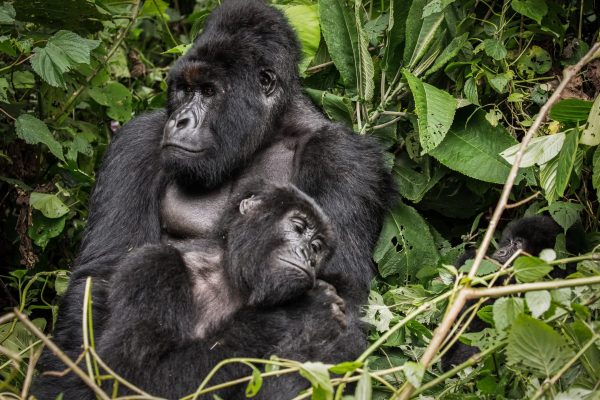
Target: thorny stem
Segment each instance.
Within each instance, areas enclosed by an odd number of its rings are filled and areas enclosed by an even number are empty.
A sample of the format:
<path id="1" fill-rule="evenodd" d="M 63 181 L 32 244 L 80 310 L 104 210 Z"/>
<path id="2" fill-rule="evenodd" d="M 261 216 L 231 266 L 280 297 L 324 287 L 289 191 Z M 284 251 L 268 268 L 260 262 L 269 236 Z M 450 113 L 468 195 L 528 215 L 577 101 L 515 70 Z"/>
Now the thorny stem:
<path id="1" fill-rule="evenodd" d="M 482 242 L 478 249 L 474 262 L 468 276 L 470 280 L 474 278 L 491 242 L 495 230 L 508 201 L 509 196 L 517 176 L 522 158 L 527 147 L 534 134 L 545 120 L 552 105 L 557 101 L 569 82 L 581 69 L 584 65 L 591 61 L 600 48 L 600 42 L 596 42 L 577 64 L 566 68 L 563 72 L 563 79 L 553 94 L 544 105 L 522 141 L 509 174 L 502 193 Z M 450 329 L 468 298 L 467 293 L 470 289 L 468 282 L 467 285 L 459 290 L 456 300 L 447 312 L 442 322 L 436 331 L 420 361 L 426 370 L 441 346 Z M 412 385 L 408 385 L 392 397 L 399 400 L 408 400 L 415 389 Z M 502 288 L 478 289 L 481 293 L 486 292 L 496 294 L 509 287 Z"/>

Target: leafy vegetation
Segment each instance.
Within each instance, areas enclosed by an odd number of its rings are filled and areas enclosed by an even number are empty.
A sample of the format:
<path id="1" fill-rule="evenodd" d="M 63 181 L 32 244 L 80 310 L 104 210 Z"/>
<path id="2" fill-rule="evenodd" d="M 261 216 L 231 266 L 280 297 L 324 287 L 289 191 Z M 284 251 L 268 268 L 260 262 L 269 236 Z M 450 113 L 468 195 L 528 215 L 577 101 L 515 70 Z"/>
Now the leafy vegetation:
<path id="1" fill-rule="evenodd" d="M 340 399 L 345 382 L 357 382 L 354 399 L 408 398 L 410 392 L 423 398 L 512 398 L 600 399 L 600 202 L 600 58 L 588 57 L 574 76 L 564 76 L 598 41 L 598 13 L 593 0 L 515 0 L 503 2 L 472 0 L 273 0 L 287 15 L 300 37 L 304 58 L 299 66 L 305 90 L 331 119 L 351 125 L 357 133 L 377 136 L 388 148 L 387 158 L 402 199 L 388 216 L 373 256 L 379 270 L 364 318 L 371 323 L 371 347 L 357 360 L 331 367 L 317 362 L 302 364 L 279 360 L 240 360 L 250 366 L 247 393 L 251 397 L 278 367 L 278 373 L 299 373 L 313 384 L 313 392 L 297 398 Z M 0 306 L 7 314 L 0 318 L 0 392 L 8 399 L 26 395 L 42 338 L 40 330 L 50 331 L 55 321 L 59 296 L 65 291 L 86 219 L 89 195 L 104 151 L 118 127 L 142 112 L 164 106 L 167 69 L 200 32 L 206 16 L 219 3 L 215 0 L 145 0 L 20 0 L 0 2 L 0 225 Z M 511 267 L 485 260 L 453 267 L 466 246 L 494 244 L 498 234 L 483 239 L 489 221 L 498 222 L 493 212 L 506 181 L 510 196 L 500 224 L 524 215 L 548 212 L 564 230 L 552 251 L 518 258 Z M 480 355 L 447 372 L 440 370 L 439 356 L 457 340 L 479 347 Z M 465 332 L 446 311 L 468 299 L 474 300 L 459 320 L 472 319 L 475 314 L 491 325 L 481 332 Z M 520 158 L 519 145 L 530 128 L 531 140 L 513 178 L 510 167 Z M 545 105 L 556 88 L 561 92 L 545 120 Z M 575 237 L 576 250 L 567 246 L 567 237 Z M 205 380 L 197 393 L 209 390 L 210 382 Z"/>

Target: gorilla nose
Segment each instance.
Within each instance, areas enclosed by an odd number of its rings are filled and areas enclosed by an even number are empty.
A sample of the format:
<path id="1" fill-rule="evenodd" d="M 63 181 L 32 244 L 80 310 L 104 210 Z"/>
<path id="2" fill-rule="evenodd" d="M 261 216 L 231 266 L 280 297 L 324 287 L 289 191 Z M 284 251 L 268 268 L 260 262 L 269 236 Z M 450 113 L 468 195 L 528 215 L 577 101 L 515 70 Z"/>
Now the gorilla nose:
<path id="1" fill-rule="evenodd" d="M 190 107 L 186 109 L 182 110 L 174 116 L 175 124 L 176 128 L 179 129 L 191 128 L 195 128 L 197 124 L 197 120 L 196 115 Z"/>

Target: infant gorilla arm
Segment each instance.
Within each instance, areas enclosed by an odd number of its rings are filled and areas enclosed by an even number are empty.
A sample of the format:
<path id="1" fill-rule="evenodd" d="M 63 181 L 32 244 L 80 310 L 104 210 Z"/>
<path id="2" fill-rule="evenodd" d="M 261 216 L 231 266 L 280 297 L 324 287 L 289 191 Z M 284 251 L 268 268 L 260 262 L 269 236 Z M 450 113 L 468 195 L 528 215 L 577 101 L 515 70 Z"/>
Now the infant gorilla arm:
<path id="1" fill-rule="evenodd" d="M 289 346 L 294 347 L 294 355 L 311 349 L 311 342 L 321 343 L 341 333 L 345 324 L 344 305 L 331 286 L 316 279 L 318 272 L 331 256 L 335 245 L 335 238 L 327 218 L 313 200 L 292 186 L 268 187 L 254 191 L 227 211 L 222 224 L 224 231 L 221 241 L 186 241 L 169 245 L 145 246 L 125 259 L 111 283 L 107 329 L 100 340 L 100 355 L 120 374 L 145 390 L 171 398 L 189 393 L 199 384 L 200 378 L 222 359 L 235 356 L 263 357 Z M 298 329 L 305 327 L 308 332 L 316 324 L 329 323 L 332 319 L 338 322 L 329 331 L 321 329 L 317 339 L 309 333 L 304 342 Z M 245 373 L 231 367 L 219 376 L 222 381 Z M 293 301 L 300 296 L 303 306 L 294 311 Z M 273 306 L 288 303 L 284 313 Z M 306 319 L 307 324 L 290 324 L 289 321 Z M 176 372 L 184 365 L 192 374 Z M 309 316 L 306 312 L 306 304 L 314 304 Z"/>

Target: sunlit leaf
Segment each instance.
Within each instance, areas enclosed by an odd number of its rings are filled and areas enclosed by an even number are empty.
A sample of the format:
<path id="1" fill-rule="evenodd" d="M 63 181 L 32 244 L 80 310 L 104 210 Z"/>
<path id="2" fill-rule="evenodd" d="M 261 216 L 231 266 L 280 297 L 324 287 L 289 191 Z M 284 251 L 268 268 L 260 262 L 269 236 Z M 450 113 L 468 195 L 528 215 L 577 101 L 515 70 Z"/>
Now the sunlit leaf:
<path id="1" fill-rule="evenodd" d="M 493 306 L 493 316 L 495 328 L 499 330 L 504 330 L 510 327 L 519 314 L 524 312 L 525 308 L 523 298 L 505 297 L 496 300 Z"/>

